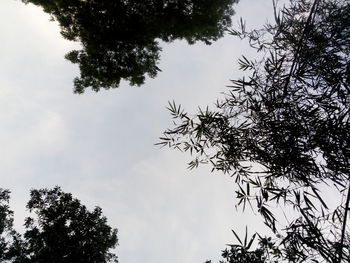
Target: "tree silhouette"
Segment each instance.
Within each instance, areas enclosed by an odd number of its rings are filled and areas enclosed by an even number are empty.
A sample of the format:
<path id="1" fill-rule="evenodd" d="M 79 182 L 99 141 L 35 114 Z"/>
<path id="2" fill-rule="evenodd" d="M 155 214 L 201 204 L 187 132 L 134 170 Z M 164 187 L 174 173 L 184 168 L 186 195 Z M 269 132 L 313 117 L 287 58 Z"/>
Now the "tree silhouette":
<path id="1" fill-rule="evenodd" d="M 108 251 L 117 245 L 117 230 L 110 227 L 107 223 L 107 219 L 102 214 L 101 208 L 97 207 L 91 212 L 69 193 L 65 193 L 58 187 L 50 190 L 46 189 L 34 190 L 31 191 L 31 197 L 26 207 L 36 216 L 26 218 L 25 223 L 25 232 L 22 237 L 12 229 L 12 213 L 7 206 L 9 198 L 9 191 L 4 190 L 0 196 L 1 202 L 0 208 L 1 208 L 0 226 L 4 226 L 1 230 L 6 229 L 9 233 L 6 238 L 0 238 L 0 256 L 2 261 L 16 263 L 45 263 L 49 262 L 56 263 L 97 263 L 118 262 L 116 255 Z"/>
<path id="2" fill-rule="evenodd" d="M 13 228 L 13 211 L 9 208 L 10 191 L 0 188 L 0 261 L 5 262 L 13 259 L 17 257 L 18 252 L 19 236 Z"/>
<path id="3" fill-rule="evenodd" d="M 347 222 L 350 197 L 350 168 L 349 164 L 350 150 L 350 30 L 350 3 L 345 0 L 291 0 L 289 5 L 278 12 L 275 8 L 275 24 L 266 24 L 263 29 L 247 31 L 242 21 L 240 30 L 231 30 L 231 34 L 248 39 L 251 46 L 264 55 L 262 60 L 252 61 L 243 56 L 239 61 L 240 68 L 246 73 L 243 78 L 232 80 L 229 93 L 216 104 L 217 109 L 200 110 L 195 116 L 191 116 L 174 103 L 170 103 L 169 109 L 177 122 L 176 127 L 166 131 L 160 144 L 190 152 L 196 156 L 189 164 L 190 168 L 196 167 L 201 163 L 211 163 L 213 168 L 235 176 L 238 187 L 237 194 L 239 205 L 255 204 L 267 225 L 280 237 L 280 245 L 284 247 L 285 257 L 292 262 L 301 262 L 313 260 L 320 262 L 341 262 L 345 258 L 349 258 L 350 235 Z M 289 207 L 295 209 L 299 216 L 291 219 L 284 230 L 276 228 L 277 220 L 273 208 L 284 204 L 284 211 Z M 321 195 L 326 188 L 341 200 L 339 206 L 334 207 Z"/>
<path id="4" fill-rule="evenodd" d="M 234 13 L 232 5 L 239 0 L 150 0 L 139 1 L 133 0 L 128 1 L 120 0 L 74 0 L 70 1 L 56 0 L 21 0 L 25 3 L 31 3 L 42 7 L 46 13 L 50 14 L 53 19 L 59 22 L 62 36 L 68 40 L 79 41 L 83 49 L 70 51 L 65 57 L 72 62 L 79 65 L 81 75 L 74 80 L 75 92 L 82 93 L 88 86 L 97 91 L 101 88 L 112 88 L 117 87 L 122 79 L 128 80 L 131 85 L 142 85 L 146 74 L 154 78 L 159 70 L 157 66 L 161 49 L 158 41 L 170 42 L 176 39 L 185 39 L 191 44 L 197 41 L 202 41 L 208 44 L 223 36 L 224 32 L 231 24 L 231 17 Z"/>

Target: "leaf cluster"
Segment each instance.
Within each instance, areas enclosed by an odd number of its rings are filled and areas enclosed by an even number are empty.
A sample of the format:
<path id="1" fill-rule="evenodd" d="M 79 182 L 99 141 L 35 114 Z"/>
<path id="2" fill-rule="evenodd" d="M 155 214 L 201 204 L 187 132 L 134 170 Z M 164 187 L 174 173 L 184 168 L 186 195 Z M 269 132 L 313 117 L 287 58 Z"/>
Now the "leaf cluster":
<path id="1" fill-rule="evenodd" d="M 232 230 L 238 242 L 237 244 L 228 244 L 226 249 L 222 251 L 223 260 L 220 261 L 220 263 L 267 263 L 265 262 L 273 263 L 277 263 L 281 257 L 281 252 L 274 242 L 270 237 L 266 237 L 258 236 L 258 247 L 253 250 L 252 249 L 253 244 L 256 239 L 257 234 L 255 234 L 248 239 L 248 232 L 246 227 L 245 237 L 244 235 L 244 241 L 238 236 L 236 232 Z M 211 261 L 206 261 L 206 263 L 211 263 Z"/>
<path id="2" fill-rule="evenodd" d="M 61 28 L 61 34 L 66 39 L 80 42 L 82 46 L 81 50 L 73 50 L 65 56 L 71 62 L 79 65 L 81 75 L 74 80 L 74 92 L 81 93 L 89 87 L 96 91 L 102 88 L 117 88 L 122 79 L 129 81 L 131 85 L 140 85 L 144 83 L 145 75 L 155 77 L 160 70 L 157 66 L 161 49 L 159 41 L 170 42 L 176 39 L 186 39 L 191 45 L 197 41 L 202 41 L 208 44 L 223 36 L 224 32 L 231 24 L 231 17 L 234 13 L 232 6 L 238 0 L 146 0 L 142 1 L 132 0 L 72 0 L 68 1 L 62 0 L 21 0 L 25 3 L 31 3 L 42 7 L 45 12 L 51 15 L 52 19 L 58 22 Z"/>
<path id="3" fill-rule="evenodd" d="M 110 227 L 107 223 L 107 219 L 102 214 L 101 208 L 97 207 L 92 211 L 90 211 L 69 193 L 65 193 L 58 187 L 50 190 L 48 189 L 32 190 L 30 199 L 27 205 L 28 210 L 36 216 L 25 218 L 25 232 L 23 236 L 19 234 L 12 228 L 13 212 L 8 209 L 9 192 L 4 189 L 0 196 L 1 204 L 7 204 L 4 206 L 0 204 L 0 208 L 7 208 L 0 220 L 0 225 L 6 225 L 8 239 L 0 239 L 0 248 L 5 248 L 0 251 L 0 257 L 7 262 L 18 263 L 42 263 L 47 262 L 68 263 L 72 262 L 97 263 L 118 262 L 116 255 L 109 251 L 117 245 L 117 230 Z"/>

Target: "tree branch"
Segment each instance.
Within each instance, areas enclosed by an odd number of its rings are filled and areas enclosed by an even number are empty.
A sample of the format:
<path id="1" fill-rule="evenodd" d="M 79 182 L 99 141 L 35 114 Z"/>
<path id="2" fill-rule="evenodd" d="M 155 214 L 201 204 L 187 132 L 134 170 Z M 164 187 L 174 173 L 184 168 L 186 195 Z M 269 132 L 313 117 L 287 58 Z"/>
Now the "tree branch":
<path id="1" fill-rule="evenodd" d="M 289 86 L 290 81 L 295 69 L 296 64 L 298 61 L 300 53 L 302 48 L 302 44 L 305 37 L 310 24 L 313 22 L 320 0 L 315 0 L 311 9 L 307 20 L 303 31 L 298 43 L 296 52 L 291 66 L 290 71 L 285 84 L 284 91 L 284 96 L 286 96 L 287 92 L 288 84 Z"/>
<path id="2" fill-rule="evenodd" d="M 337 262 L 341 263 L 343 255 L 343 250 L 344 242 L 346 227 L 347 217 L 349 208 L 350 198 L 350 184 L 349 184 L 347 196 L 347 199 L 345 205 L 344 219 L 343 222 L 341 236 L 340 248 L 339 255 L 339 261 Z"/>

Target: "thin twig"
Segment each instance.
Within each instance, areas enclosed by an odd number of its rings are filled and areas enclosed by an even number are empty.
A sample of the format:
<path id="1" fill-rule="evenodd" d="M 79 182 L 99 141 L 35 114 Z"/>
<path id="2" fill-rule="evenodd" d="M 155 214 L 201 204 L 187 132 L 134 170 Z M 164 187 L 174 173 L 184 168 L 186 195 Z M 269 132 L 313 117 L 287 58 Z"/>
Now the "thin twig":
<path id="1" fill-rule="evenodd" d="M 347 198 L 345 206 L 344 218 L 342 227 L 341 240 L 340 244 L 339 259 L 339 263 L 341 263 L 343 255 L 343 247 L 345 235 L 346 228 L 347 216 L 349 208 L 350 198 L 350 183 L 349 185 L 347 196 Z"/>
<path id="2" fill-rule="evenodd" d="M 302 46 L 302 44 L 308 29 L 309 29 L 309 25 L 313 22 L 315 13 L 316 13 L 320 0 L 315 0 L 311 9 L 307 20 L 303 31 L 298 43 L 297 48 L 291 67 L 290 71 L 285 84 L 284 91 L 284 95 L 285 97 L 287 93 L 287 89 L 290 82 L 291 78 L 294 73 L 295 68 L 296 64 L 298 61 Z"/>

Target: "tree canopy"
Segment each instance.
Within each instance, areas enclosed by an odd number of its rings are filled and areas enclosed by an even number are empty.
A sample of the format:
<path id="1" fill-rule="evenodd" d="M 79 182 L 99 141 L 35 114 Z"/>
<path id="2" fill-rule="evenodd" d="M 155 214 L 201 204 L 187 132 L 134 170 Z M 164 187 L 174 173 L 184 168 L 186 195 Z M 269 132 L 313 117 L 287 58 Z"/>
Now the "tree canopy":
<path id="1" fill-rule="evenodd" d="M 10 191 L 0 188 L 0 261 L 3 262 L 10 259 L 14 256 L 16 248 L 17 243 L 16 242 L 17 235 L 13 228 L 13 211 L 9 208 Z"/>
<path id="2" fill-rule="evenodd" d="M 73 0 L 69 1 L 59 0 L 21 0 L 25 3 L 31 3 L 39 6 L 55 20 L 60 24 L 62 36 L 68 40 L 79 41 L 82 46 L 81 50 L 73 50 L 65 56 L 71 62 L 79 65 L 81 75 L 74 80 L 74 91 L 81 94 L 88 86 L 97 91 L 101 88 L 110 88 L 117 87 L 122 79 L 128 80 L 131 85 L 142 85 L 146 75 L 153 77 L 161 70 L 157 67 L 161 49 L 159 41 L 171 42 L 176 39 L 185 39 L 191 44 L 197 41 L 202 41 L 208 44 L 223 36 L 224 32 L 231 24 L 231 17 L 234 13 L 232 5 L 239 0 L 146 0 L 142 1 L 134 0 Z"/>
<path id="3" fill-rule="evenodd" d="M 0 224 L 3 235 L 7 229 L 6 238 L 1 235 L 0 244 L 0 259 L 7 262 L 18 263 L 45 263 L 49 262 L 56 263 L 97 263 L 118 262 L 116 255 L 109 251 L 117 245 L 117 230 L 110 227 L 107 223 L 107 219 L 102 214 L 101 208 L 97 207 L 92 211 L 90 211 L 69 193 L 65 193 L 58 187 L 50 190 L 46 189 L 32 190 L 30 199 L 27 205 L 27 209 L 35 216 L 26 218 L 25 223 L 25 232 L 22 236 L 12 229 L 13 213 L 8 207 L 9 191 L 3 189 L 0 198 Z"/>
<path id="4" fill-rule="evenodd" d="M 202 163 L 211 163 L 213 168 L 235 176 L 238 185 L 237 194 L 240 206 L 255 203 L 265 222 L 279 238 L 284 248 L 284 258 L 294 262 L 303 262 L 313 260 L 320 262 L 341 262 L 345 258 L 349 258 L 350 235 L 347 221 L 350 197 L 350 168 L 349 163 L 350 149 L 350 3 L 345 0 L 292 0 L 279 12 L 275 8 L 275 23 L 266 25 L 261 29 L 247 31 L 242 21 L 240 30 L 231 30 L 232 35 L 248 39 L 251 46 L 264 55 L 261 60 L 253 61 L 243 56 L 239 61 L 240 69 L 246 72 L 244 77 L 232 80 L 229 91 L 224 98 L 216 103 L 216 109 L 205 109 L 192 116 L 174 103 L 170 103 L 169 109 L 176 120 L 175 128 L 167 130 L 160 144 L 190 152 L 195 155 L 195 159 L 189 163 L 192 169 Z M 284 230 L 277 228 L 276 224 L 277 220 L 272 208 L 282 204 L 296 210 L 299 216 L 290 221 Z M 333 208 L 321 194 L 327 187 L 343 201 L 337 206 Z"/>

